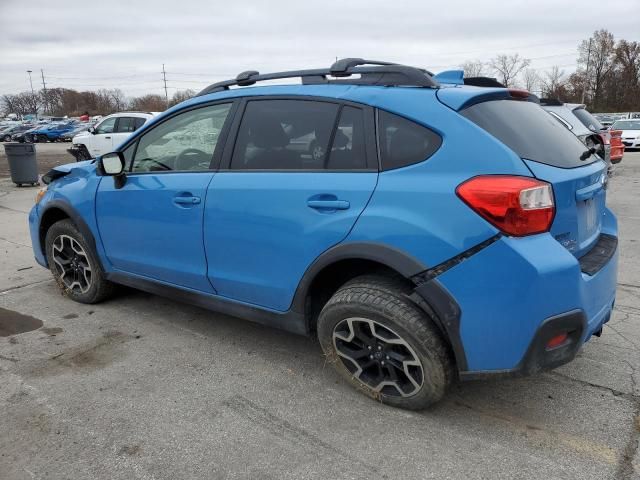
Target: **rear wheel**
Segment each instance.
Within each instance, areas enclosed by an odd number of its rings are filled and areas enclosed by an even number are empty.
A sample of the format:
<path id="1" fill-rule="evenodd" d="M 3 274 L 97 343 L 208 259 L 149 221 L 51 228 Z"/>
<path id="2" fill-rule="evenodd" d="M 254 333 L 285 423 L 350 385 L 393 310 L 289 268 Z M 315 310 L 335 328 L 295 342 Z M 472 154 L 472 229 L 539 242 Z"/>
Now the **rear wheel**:
<path id="1" fill-rule="evenodd" d="M 37 137 L 39 142 L 46 143 L 48 141 L 48 137 L 45 135 L 38 135 L 38 137 Z"/>
<path id="2" fill-rule="evenodd" d="M 45 242 L 47 258 L 51 272 L 65 295 L 78 302 L 91 304 L 100 302 L 113 294 L 115 286 L 105 278 L 102 268 L 95 254 L 86 239 L 71 220 L 67 219 L 55 223 L 48 229 Z"/>
<path id="3" fill-rule="evenodd" d="M 433 321 L 417 306 L 407 298 L 411 290 L 397 279 L 371 275 L 367 275 L 352 280 L 339 289 L 324 307 L 318 319 L 318 336 L 324 353 L 340 374 L 363 393 L 384 403 L 398 407 L 415 410 L 423 409 L 441 399 L 454 379 L 453 361 L 449 351 Z"/>

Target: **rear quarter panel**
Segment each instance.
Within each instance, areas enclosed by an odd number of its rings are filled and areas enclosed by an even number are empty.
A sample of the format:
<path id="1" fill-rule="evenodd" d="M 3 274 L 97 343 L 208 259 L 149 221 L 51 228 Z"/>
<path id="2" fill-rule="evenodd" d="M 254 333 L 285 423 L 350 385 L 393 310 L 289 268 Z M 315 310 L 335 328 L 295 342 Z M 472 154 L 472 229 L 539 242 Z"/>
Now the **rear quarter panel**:
<path id="1" fill-rule="evenodd" d="M 382 109 L 401 115 L 430 128 L 442 136 L 443 141 L 439 150 L 426 161 L 410 166 L 381 173 L 373 197 L 346 241 L 366 241 L 382 243 L 404 251 L 422 262 L 426 268 L 432 267 L 495 235 L 498 231 L 463 203 L 455 193 L 456 187 L 467 179 L 483 174 L 506 174 L 532 176 L 519 157 L 480 128 L 437 100 L 434 90 L 403 88 L 380 91 L 364 89 L 354 91 L 349 99 L 368 103 Z"/>

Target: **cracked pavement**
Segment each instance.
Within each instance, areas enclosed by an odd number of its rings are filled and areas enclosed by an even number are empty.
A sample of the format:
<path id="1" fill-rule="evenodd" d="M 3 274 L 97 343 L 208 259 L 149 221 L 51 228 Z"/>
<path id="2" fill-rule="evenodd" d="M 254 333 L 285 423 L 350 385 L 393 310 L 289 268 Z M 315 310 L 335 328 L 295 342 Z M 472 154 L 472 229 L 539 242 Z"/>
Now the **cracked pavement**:
<path id="1" fill-rule="evenodd" d="M 36 189 L 15 189 L 6 178 L 0 181 L 0 315 L 22 315 L 42 322 L 42 328 L 0 339 L 0 479 L 307 479 L 343 478 L 464 479 L 640 479 L 640 216 L 637 203 L 640 181 L 640 152 L 626 155 L 610 184 L 609 203 L 619 216 L 621 251 L 618 296 L 614 313 L 601 338 L 592 338 L 575 361 L 554 371 L 529 378 L 471 382 L 457 385 L 447 399 L 431 410 L 415 413 L 382 406 L 350 389 L 326 364 L 315 341 L 129 289 L 99 305 L 78 305 L 61 296 L 49 274 L 33 261 L 26 220 Z"/>

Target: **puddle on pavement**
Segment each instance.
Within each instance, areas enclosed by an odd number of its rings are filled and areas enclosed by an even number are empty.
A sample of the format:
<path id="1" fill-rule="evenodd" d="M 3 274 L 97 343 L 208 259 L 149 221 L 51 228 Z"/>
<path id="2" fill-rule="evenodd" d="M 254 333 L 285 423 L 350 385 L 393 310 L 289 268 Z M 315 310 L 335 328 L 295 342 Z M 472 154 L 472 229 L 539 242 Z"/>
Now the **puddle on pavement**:
<path id="1" fill-rule="evenodd" d="M 5 337 L 27 332 L 41 328 L 44 325 L 42 321 L 31 316 L 25 315 L 11 310 L 5 309 L 0 307 L 0 337 Z"/>

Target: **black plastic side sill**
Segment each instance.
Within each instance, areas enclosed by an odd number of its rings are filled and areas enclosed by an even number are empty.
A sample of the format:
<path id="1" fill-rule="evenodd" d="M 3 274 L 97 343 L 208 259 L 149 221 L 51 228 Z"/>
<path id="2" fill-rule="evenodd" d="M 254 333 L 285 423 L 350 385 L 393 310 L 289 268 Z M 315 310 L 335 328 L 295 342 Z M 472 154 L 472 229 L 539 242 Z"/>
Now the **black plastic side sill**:
<path id="1" fill-rule="evenodd" d="M 582 272 L 590 276 L 594 275 L 606 265 L 615 253 L 618 243 L 617 237 L 606 234 L 601 234 L 597 242 L 591 250 L 580 258 L 579 261 L 580 267 Z"/>
<path id="2" fill-rule="evenodd" d="M 412 276 L 412 281 L 417 285 L 427 282 L 464 261 L 490 245 L 494 243 L 502 237 L 502 234 L 497 234 L 492 237 L 444 262 L 436 266 Z"/>

